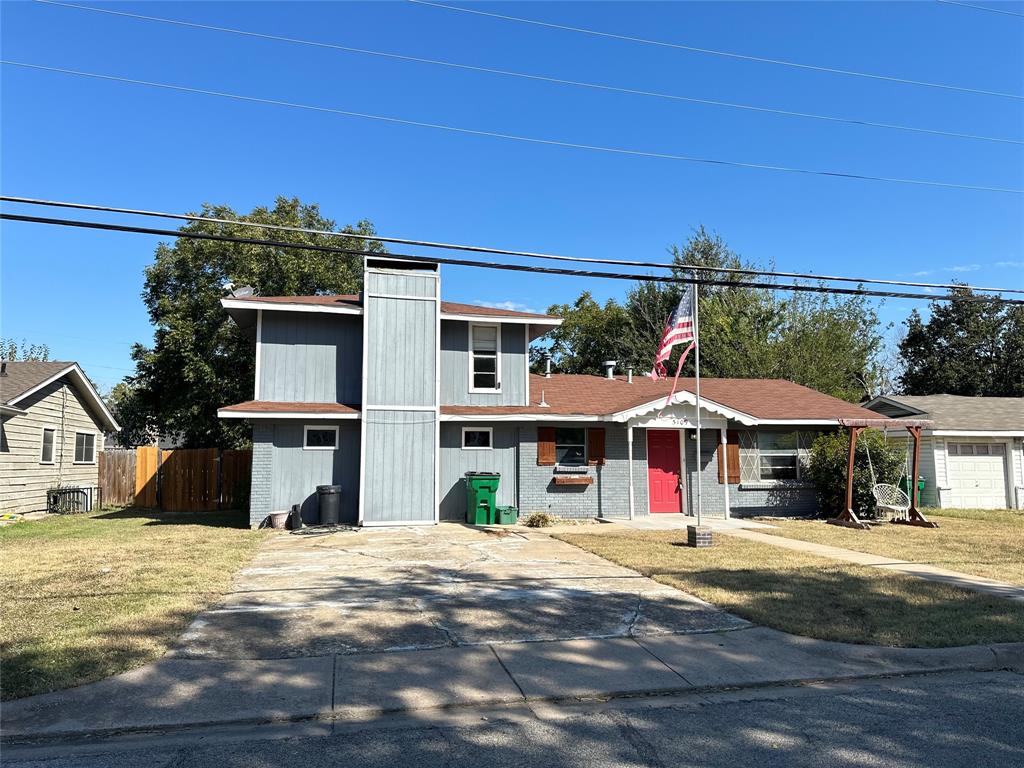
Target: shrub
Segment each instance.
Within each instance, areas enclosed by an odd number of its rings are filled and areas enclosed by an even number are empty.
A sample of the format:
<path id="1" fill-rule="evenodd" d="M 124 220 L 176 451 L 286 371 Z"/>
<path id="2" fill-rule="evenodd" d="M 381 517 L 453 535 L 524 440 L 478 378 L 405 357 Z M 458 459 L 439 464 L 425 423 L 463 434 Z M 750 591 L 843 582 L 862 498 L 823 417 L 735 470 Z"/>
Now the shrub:
<path id="1" fill-rule="evenodd" d="M 874 468 L 877 483 L 897 483 L 906 461 L 906 445 L 899 442 L 886 442 L 881 431 L 868 429 L 860 433 L 856 448 L 854 466 L 853 509 L 859 515 L 870 515 L 874 513 L 875 503 L 872 493 L 873 484 L 869 464 L 868 453 L 870 449 L 870 463 Z M 833 517 L 845 509 L 846 480 L 849 445 L 849 431 L 842 430 L 819 436 L 811 446 L 808 473 L 816 488 L 819 511 L 822 516 Z"/>
<path id="2" fill-rule="evenodd" d="M 551 515 L 545 512 L 532 512 L 523 522 L 523 524 L 528 527 L 535 528 L 548 527 L 554 524 L 554 520 Z"/>

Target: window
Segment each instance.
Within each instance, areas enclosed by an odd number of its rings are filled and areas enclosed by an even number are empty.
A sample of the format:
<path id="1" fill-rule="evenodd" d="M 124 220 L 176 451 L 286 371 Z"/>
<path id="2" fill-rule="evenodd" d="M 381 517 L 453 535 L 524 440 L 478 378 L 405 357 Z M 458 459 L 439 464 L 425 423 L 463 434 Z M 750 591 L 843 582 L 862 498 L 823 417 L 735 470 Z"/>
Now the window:
<path id="1" fill-rule="evenodd" d="M 55 439 L 56 429 L 52 428 L 43 428 L 42 433 L 42 437 L 40 463 L 49 464 L 54 463 L 55 443 Z"/>
<path id="2" fill-rule="evenodd" d="M 1005 456 L 1005 445 L 1001 444 L 979 444 L 957 443 L 948 443 L 948 452 L 950 456 Z"/>
<path id="3" fill-rule="evenodd" d="M 760 431 L 757 437 L 759 453 L 759 481 L 799 480 L 801 465 L 799 458 L 800 441 L 798 432 L 778 432 Z"/>
<path id="4" fill-rule="evenodd" d="M 462 433 L 462 448 L 468 450 L 488 450 L 492 448 L 492 428 L 463 428 Z"/>
<path id="5" fill-rule="evenodd" d="M 95 459 L 95 434 L 91 433 L 76 432 L 74 463 L 94 463 Z"/>
<path id="6" fill-rule="evenodd" d="M 555 456 L 557 465 L 576 466 L 586 465 L 586 428 L 555 428 Z"/>
<path id="7" fill-rule="evenodd" d="M 304 428 L 304 437 L 303 448 L 306 450 L 335 450 L 338 446 L 338 426 L 316 426 L 306 425 Z"/>
<path id="8" fill-rule="evenodd" d="M 500 391 L 500 372 L 499 368 L 500 348 L 500 326 L 471 324 L 469 328 L 470 338 L 470 391 Z"/>

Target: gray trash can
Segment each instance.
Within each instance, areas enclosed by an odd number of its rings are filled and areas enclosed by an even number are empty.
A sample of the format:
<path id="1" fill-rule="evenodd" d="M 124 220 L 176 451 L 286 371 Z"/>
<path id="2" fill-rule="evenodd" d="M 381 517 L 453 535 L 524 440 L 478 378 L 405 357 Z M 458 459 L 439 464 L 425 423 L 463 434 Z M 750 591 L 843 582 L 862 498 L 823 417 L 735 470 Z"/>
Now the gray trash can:
<path id="1" fill-rule="evenodd" d="M 319 485 L 317 489 L 319 512 L 319 521 L 321 525 L 336 525 L 340 522 L 341 496 L 342 487 L 338 485 Z"/>

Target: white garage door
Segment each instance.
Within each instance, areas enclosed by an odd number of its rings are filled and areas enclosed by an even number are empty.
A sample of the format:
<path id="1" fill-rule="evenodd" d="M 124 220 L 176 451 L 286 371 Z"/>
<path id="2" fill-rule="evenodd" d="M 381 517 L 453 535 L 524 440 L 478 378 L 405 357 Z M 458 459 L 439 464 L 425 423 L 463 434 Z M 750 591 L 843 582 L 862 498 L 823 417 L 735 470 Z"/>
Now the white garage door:
<path id="1" fill-rule="evenodd" d="M 948 506 L 959 508 L 1007 508 L 1006 446 L 1001 444 L 967 443 L 948 443 L 950 498 Z"/>

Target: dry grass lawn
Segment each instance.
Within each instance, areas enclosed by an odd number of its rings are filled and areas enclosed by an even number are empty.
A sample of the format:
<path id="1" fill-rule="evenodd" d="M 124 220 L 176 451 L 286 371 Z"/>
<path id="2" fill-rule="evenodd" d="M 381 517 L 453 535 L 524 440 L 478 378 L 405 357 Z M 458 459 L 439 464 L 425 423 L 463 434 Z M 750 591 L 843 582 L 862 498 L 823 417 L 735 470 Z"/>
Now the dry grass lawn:
<path id="1" fill-rule="evenodd" d="M 23 522 L 0 528 L 0 588 L 4 597 L 0 609 L 0 657 L 2 661 L 2 697 L 8 699 L 79 685 L 133 668 L 161 656 L 197 613 L 225 591 L 235 571 L 248 562 L 264 535 L 244 527 L 247 521 L 236 513 L 211 513 L 189 516 L 129 510 Z"/>
<path id="2" fill-rule="evenodd" d="M 939 529 L 928 529 L 882 523 L 864 531 L 828 525 L 822 521 L 769 521 L 775 528 L 758 530 L 763 533 L 811 542 L 836 546 L 876 555 L 932 565 L 1014 584 L 1024 585 L 1024 512 L 1005 510 L 922 510 L 927 517 L 940 525 Z"/>
<path id="3" fill-rule="evenodd" d="M 696 549 L 686 546 L 686 531 L 611 533 L 559 533 L 556 537 L 717 605 L 755 623 L 800 635 L 828 640 L 901 647 L 943 647 L 1024 640 L 1024 604 L 866 567 L 844 564 L 803 553 L 717 534 L 713 548 Z"/>

